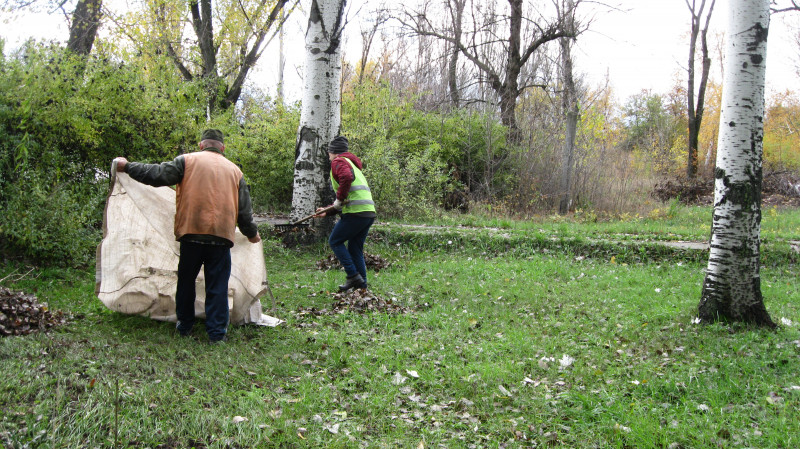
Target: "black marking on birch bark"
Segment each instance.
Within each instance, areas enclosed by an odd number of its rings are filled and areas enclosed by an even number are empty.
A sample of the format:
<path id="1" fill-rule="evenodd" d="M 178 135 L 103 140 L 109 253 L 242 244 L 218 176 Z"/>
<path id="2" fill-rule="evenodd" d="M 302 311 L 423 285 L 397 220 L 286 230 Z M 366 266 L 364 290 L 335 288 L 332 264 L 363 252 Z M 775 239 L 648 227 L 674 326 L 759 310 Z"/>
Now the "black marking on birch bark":
<path id="1" fill-rule="evenodd" d="M 756 22 L 749 30 L 754 32 L 752 34 L 753 40 L 747 43 L 747 52 L 755 52 L 760 44 L 767 42 L 768 34 L 768 28 L 764 28 L 760 22 Z"/>
<path id="2" fill-rule="evenodd" d="M 297 161 L 300 155 L 300 148 L 303 142 L 311 143 L 318 139 L 318 135 L 315 130 L 304 125 L 299 132 L 298 140 L 296 145 L 295 156 L 295 161 Z"/>

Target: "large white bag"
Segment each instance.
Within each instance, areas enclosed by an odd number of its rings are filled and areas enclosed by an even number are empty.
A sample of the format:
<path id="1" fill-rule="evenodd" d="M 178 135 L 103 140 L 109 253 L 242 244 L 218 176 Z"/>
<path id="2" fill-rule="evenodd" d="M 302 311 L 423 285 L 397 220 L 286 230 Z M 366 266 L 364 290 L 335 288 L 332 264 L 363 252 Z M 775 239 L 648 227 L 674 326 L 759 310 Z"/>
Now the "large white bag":
<path id="1" fill-rule="evenodd" d="M 110 309 L 121 313 L 143 315 L 156 320 L 176 322 L 175 299 L 179 253 L 179 242 L 175 241 L 173 230 L 176 192 L 170 187 L 153 187 L 137 182 L 124 173 L 118 173 L 112 168 L 111 188 L 104 212 L 103 239 L 97 250 L 96 273 L 96 296 Z M 232 268 L 228 292 L 228 304 L 231 324 L 254 324 L 268 326 L 276 326 L 284 321 L 262 313 L 260 298 L 268 289 L 262 242 L 253 245 L 237 228 L 234 245 L 231 250 Z M 205 290 L 202 268 L 196 286 L 195 315 L 200 318 L 205 318 L 204 308 Z"/>

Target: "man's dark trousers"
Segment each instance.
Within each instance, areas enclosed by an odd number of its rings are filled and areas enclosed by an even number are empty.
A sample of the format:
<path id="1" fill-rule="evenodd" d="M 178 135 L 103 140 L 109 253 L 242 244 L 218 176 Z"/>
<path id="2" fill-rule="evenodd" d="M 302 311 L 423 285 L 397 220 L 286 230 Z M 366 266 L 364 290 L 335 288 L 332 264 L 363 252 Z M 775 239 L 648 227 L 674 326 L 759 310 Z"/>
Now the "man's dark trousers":
<path id="1" fill-rule="evenodd" d="M 194 305 L 196 292 L 195 284 L 200 268 L 204 265 L 205 286 L 206 296 L 205 301 L 206 329 L 210 341 L 222 340 L 225 336 L 229 318 L 228 299 L 228 286 L 231 270 L 231 262 L 230 247 L 222 245 L 204 244 L 192 242 L 181 242 L 176 299 L 176 313 L 178 321 L 178 331 L 182 333 L 189 333 L 195 320 Z"/>
<path id="2" fill-rule="evenodd" d="M 366 283 L 367 280 L 366 266 L 363 251 L 363 247 L 368 234 L 369 230 L 375 219 L 372 217 L 361 217 L 350 214 L 343 214 L 340 219 L 336 224 L 329 237 L 329 244 L 337 258 L 343 267 L 348 277 L 360 274 Z"/>

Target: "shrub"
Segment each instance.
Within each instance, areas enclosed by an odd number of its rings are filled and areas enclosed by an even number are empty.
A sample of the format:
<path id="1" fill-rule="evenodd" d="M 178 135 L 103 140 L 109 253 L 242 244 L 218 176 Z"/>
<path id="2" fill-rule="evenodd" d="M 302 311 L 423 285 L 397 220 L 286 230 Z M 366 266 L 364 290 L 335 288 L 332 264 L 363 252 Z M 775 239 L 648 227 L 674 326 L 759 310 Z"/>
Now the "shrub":
<path id="1" fill-rule="evenodd" d="M 94 258 L 94 246 L 98 243 L 108 169 L 114 156 L 125 156 L 133 160 L 160 160 L 174 157 L 197 141 L 193 135 L 201 108 L 196 107 L 196 86 L 185 83 L 150 82 L 139 67 L 98 59 L 79 59 L 57 47 L 45 47 L 29 44 L 10 57 L 0 56 L 0 202 L 4 212 L 0 218 L 0 242 L 4 253 L 25 256 L 39 262 L 66 265 L 84 265 Z"/>

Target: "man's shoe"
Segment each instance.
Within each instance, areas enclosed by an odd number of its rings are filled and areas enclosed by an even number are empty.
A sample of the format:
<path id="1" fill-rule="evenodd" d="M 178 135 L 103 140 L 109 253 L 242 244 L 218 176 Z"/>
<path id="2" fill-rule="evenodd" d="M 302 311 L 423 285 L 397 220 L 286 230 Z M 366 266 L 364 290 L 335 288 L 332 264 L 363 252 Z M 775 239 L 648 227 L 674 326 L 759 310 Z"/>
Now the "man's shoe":
<path id="1" fill-rule="evenodd" d="M 361 275 L 357 273 L 353 276 L 347 276 L 345 284 L 339 286 L 339 291 L 344 292 L 352 288 L 361 289 L 366 288 L 366 283 Z"/>
<path id="2" fill-rule="evenodd" d="M 189 329 L 182 329 L 179 327 L 181 323 L 179 321 L 176 325 L 176 329 L 181 337 L 189 337 L 191 333 L 191 328 Z"/>
<path id="3" fill-rule="evenodd" d="M 223 344 L 227 342 L 227 336 L 223 336 L 222 338 L 217 339 L 209 340 L 209 345 Z"/>

